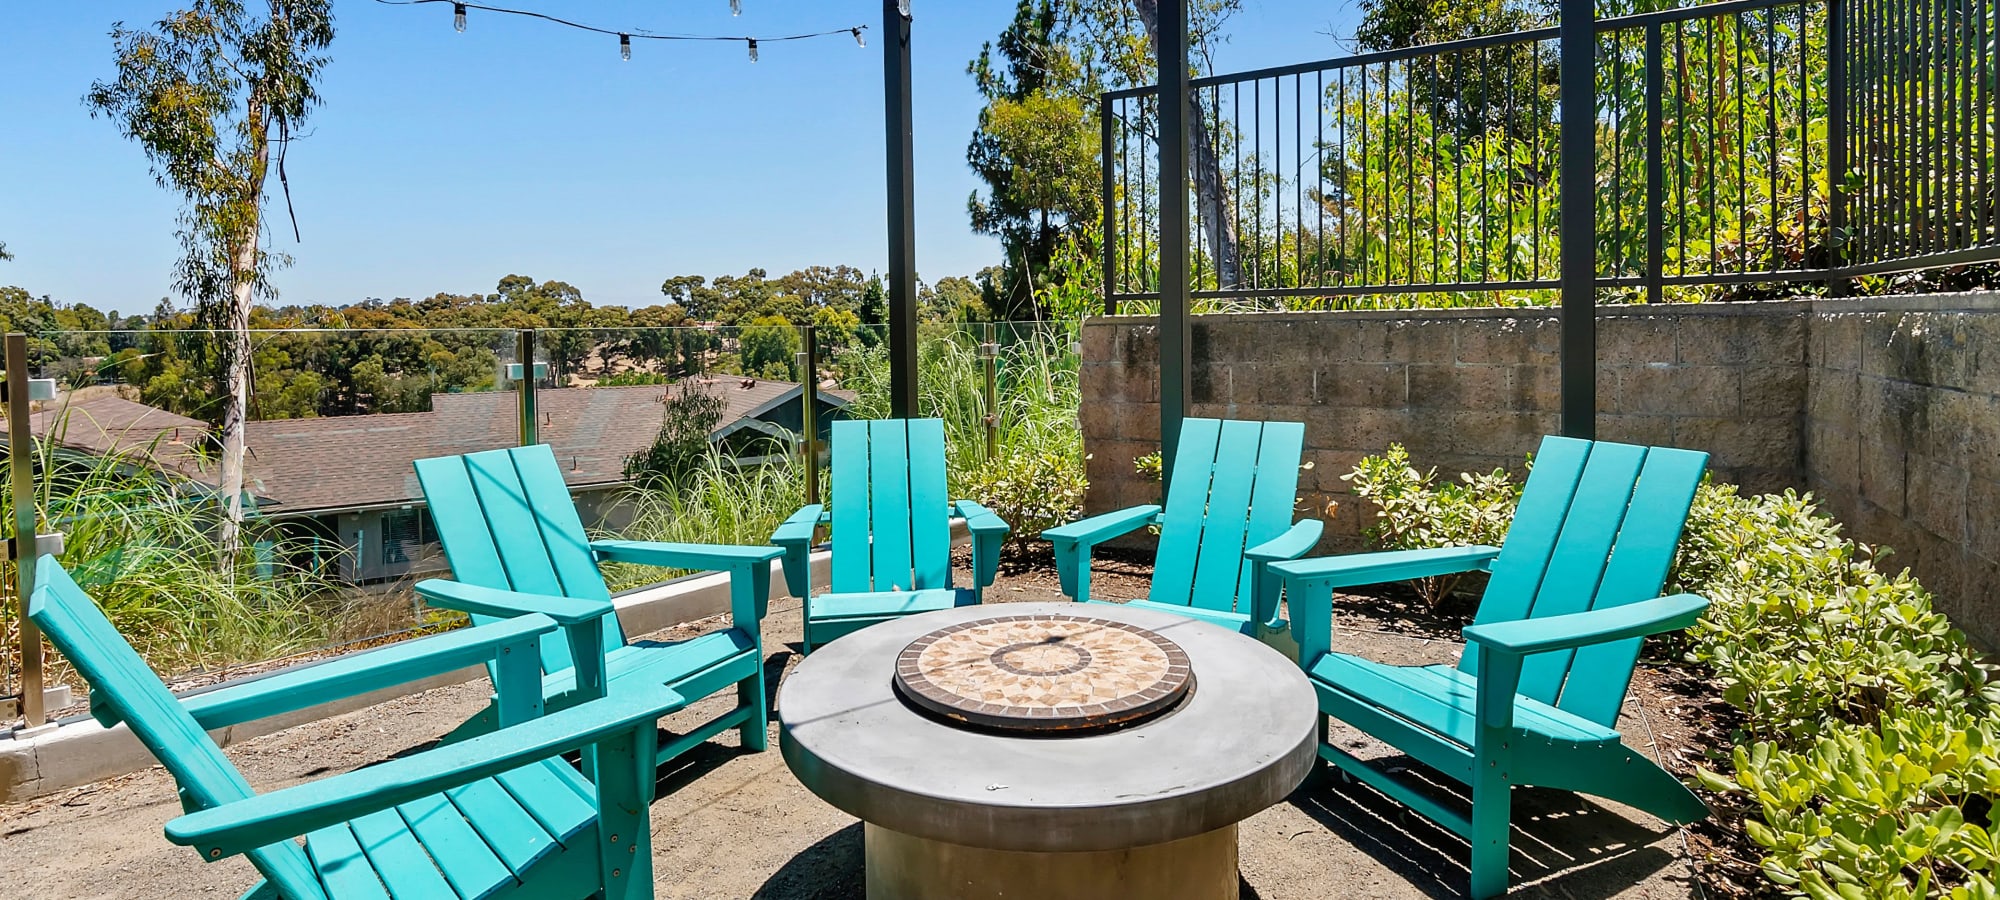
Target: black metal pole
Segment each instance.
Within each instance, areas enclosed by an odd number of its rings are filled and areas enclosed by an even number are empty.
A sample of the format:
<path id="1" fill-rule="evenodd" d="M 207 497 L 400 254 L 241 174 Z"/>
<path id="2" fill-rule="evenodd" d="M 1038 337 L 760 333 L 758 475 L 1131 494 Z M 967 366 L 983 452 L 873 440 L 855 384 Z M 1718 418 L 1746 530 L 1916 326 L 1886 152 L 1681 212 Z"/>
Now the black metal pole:
<path id="1" fill-rule="evenodd" d="M 1593 0 L 1561 0 L 1559 30 L 1560 60 L 1560 220 L 1561 428 L 1564 435 L 1589 439 L 1595 436 L 1595 307 L 1596 252 L 1595 241 L 1595 144 L 1596 140 L 1595 83 L 1595 12 Z"/>
<path id="2" fill-rule="evenodd" d="M 1664 79 L 1662 53 L 1662 32 L 1659 22 L 1652 22 L 1646 27 L 1644 57 L 1646 135 L 1644 152 L 1646 172 L 1645 202 L 1646 256 L 1644 274 L 1646 303 L 1655 304 L 1663 302 L 1664 236 L 1664 210 L 1665 178 L 1663 156 Z"/>
<path id="3" fill-rule="evenodd" d="M 1100 95 L 1099 106 L 1100 125 L 1102 222 L 1099 251 L 1102 265 L 1104 310 L 1107 315 L 1118 314 L 1116 275 L 1117 271 L 1116 238 L 1116 209 L 1118 198 L 1115 188 L 1116 167 L 1119 161 L 1113 147 L 1114 131 L 1113 102 L 1108 95 Z"/>
<path id="4" fill-rule="evenodd" d="M 1848 90 L 1846 69 L 1853 61 L 1848 45 L 1845 0 L 1830 0 L 1827 4 L 1827 38 L 1825 42 L 1827 78 L 1828 215 L 1829 225 L 1826 237 L 1827 258 L 1824 264 L 1829 273 L 1828 295 L 1838 297 L 1847 295 L 1847 280 L 1838 274 L 1845 264 L 1846 226 L 1846 208 L 1845 184 L 1848 166 Z"/>
<path id="5" fill-rule="evenodd" d="M 1159 284 L 1160 306 L 1159 326 L 1161 447 L 1164 479 L 1171 479 L 1176 449 L 1191 392 L 1191 326 L 1187 252 L 1188 150 L 1186 121 L 1189 89 L 1186 0 L 1159 0 L 1158 15 L 1159 173 Z"/>
<path id="6" fill-rule="evenodd" d="M 885 113 L 887 177 L 888 265 L 888 296 L 891 414 L 899 419 L 918 415 L 917 362 L 917 300 L 916 295 L 913 162 L 909 0 L 884 0 Z"/>

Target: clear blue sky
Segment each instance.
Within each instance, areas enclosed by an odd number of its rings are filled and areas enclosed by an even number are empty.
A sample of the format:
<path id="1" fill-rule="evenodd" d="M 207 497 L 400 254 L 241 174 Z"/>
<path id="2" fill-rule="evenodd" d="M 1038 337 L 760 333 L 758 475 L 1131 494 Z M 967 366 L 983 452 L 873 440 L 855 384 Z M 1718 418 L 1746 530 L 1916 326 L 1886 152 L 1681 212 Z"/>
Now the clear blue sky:
<path id="1" fill-rule="evenodd" d="M 287 167 L 304 242 L 294 244 L 287 221 L 276 222 L 274 246 L 297 260 L 276 278 L 283 303 L 312 303 L 488 291 L 509 272 L 572 282 L 597 304 L 651 305 L 669 274 L 734 274 L 757 265 L 778 273 L 813 264 L 885 265 L 880 4 L 875 0 L 743 0 L 744 15 L 732 19 L 726 0 L 516 0 L 492 4 L 535 9 L 610 27 L 707 34 L 783 34 L 868 24 L 867 50 L 845 37 L 766 45 L 753 66 L 740 44 L 638 41 L 632 62 L 620 61 L 615 39 L 473 10 L 466 34 L 454 33 L 448 4 L 407 7 L 343 0 L 336 4 L 338 34 L 308 138 L 295 144 Z M 0 237 L 17 259 L 0 263 L 0 283 L 124 313 L 149 311 L 169 290 L 177 200 L 153 184 L 143 155 L 105 120 L 91 120 L 80 99 L 93 80 L 111 76 L 111 22 L 150 23 L 181 4 L 167 0 L 92 0 L 81 3 L 0 3 Z M 963 68 L 1012 16 L 1012 0 L 914 0 L 914 96 L 919 272 L 929 280 L 998 263 L 998 244 L 967 227 L 965 199 L 979 185 L 963 161 L 980 102 Z M 1217 59 L 1223 72 L 1332 56 L 1356 17 L 1354 0 L 1246 0 Z"/>

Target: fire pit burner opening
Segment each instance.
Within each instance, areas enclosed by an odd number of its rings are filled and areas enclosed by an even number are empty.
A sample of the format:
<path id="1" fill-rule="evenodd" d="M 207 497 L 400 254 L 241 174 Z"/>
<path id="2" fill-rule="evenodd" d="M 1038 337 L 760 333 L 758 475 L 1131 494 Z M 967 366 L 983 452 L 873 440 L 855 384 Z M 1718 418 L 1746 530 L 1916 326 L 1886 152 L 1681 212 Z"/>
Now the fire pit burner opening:
<path id="1" fill-rule="evenodd" d="M 999 615 L 943 628 L 917 638 L 898 655 L 893 681 L 898 692 L 910 705 L 955 724 L 1002 732 L 1076 735 L 1133 725 L 1169 711 L 1193 690 L 1194 678 L 1185 653 L 1173 641 L 1145 628 L 1097 617 L 1068 615 Z"/>

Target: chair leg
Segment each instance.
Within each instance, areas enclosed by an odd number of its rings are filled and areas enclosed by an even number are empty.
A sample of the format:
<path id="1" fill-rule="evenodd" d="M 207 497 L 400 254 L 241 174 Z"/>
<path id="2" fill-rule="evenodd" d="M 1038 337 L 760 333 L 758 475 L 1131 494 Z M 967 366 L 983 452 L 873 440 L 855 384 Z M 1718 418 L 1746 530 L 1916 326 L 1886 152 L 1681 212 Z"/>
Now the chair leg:
<path id="1" fill-rule="evenodd" d="M 651 722 L 631 731 L 608 737 L 586 750 L 584 757 L 594 771 L 598 800 L 598 831 L 600 876 L 605 900 L 650 900 L 653 896 L 652 854 L 650 848 L 650 808 L 656 777 L 657 733 Z"/>
<path id="2" fill-rule="evenodd" d="M 1475 900 L 1503 896 L 1508 888 L 1509 838 L 1511 811 L 1511 786 L 1502 760 L 1476 759 L 1472 782 L 1472 810 L 1470 820 L 1470 895 Z"/>
<path id="3" fill-rule="evenodd" d="M 755 674 L 737 683 L 739 702 L 752 711 L 740 728 L 740 742 L 742 747 L 751 752 L 764 752 L 768 747 L 768 720 L 769 710 L 765 687 L 764 661 L 760 653 Z"/>

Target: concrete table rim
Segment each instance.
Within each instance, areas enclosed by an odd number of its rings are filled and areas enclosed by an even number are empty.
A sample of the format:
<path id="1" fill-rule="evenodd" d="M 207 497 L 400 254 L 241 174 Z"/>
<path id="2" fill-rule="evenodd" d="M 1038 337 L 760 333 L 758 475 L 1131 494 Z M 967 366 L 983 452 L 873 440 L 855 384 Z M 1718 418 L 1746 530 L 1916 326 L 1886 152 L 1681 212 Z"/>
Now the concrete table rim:
<path id="1" fill-rule="evenodd" d="M 1307 774 L 1317 754 L 1317 699 L 1296 664 L 1257 641 L 1207 623 L 1156 611 L 1102 605 L 1090 611 L 1171 635 L 1197 667 L 1199 684 L 1191 701 L 1171 715 L 1131 729 L 1078 737 L 1008 737 L 953 728 L 910 710 L 890 687 L 895 656 L 904 645 L 937 628 L 988 616 L 1078 613 L 1073 603 L 1036 603 L 943 610 L 873 626 L 817 649 L 779 688 L 780 751 L 803 785 L 832 805 L 878 826 L 929 839 L 989 849 L 1042 852 L 1097 851 L 1164 843 L 1234 824 L 1283 799 Z M 953 756 L 986 759 L 980 767 L 949 766 Z M 1078 772 L 1092 763 L 1113 767 L 1095 776 Z"/>

